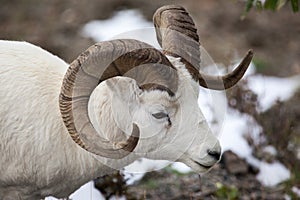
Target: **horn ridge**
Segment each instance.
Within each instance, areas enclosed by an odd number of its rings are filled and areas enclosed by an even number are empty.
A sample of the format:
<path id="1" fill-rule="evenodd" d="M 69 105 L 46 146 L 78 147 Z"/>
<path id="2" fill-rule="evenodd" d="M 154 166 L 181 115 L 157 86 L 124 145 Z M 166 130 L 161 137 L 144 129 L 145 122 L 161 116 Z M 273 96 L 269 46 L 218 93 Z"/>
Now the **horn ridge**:
<path id="1" fill-rule="evenodd" d="M 199 72 L 200 66 L 200 62 L 199 37 L 197 33 L 197 30 L 193 21 L 186 10 L 183 7 L 174 5 L 160 7 L 155 13 L 153 17 L 153 21 L 154 23 L 158 41 L 162 48 L 164 53 L 171 56 L 180 57 L 187 62 L 194 68 Z M 195 80 L 197 80 L 196 76 L 192 75 Z"/>
<path id="2" fill-rule="evenodd" d="M 165 88 L 172 87 L 173 83 L 169 83 L 167 79 L 168 73 L 176 79 L 177 73 L 172 65 L 162 53 L 145 43 L 135 40 L 129 39 L 125 40 L 115 40 L 97 43 L 89 48 L 84 52 L 74 61 L 70 65 L 64 77 L 59 98 L 59 104 L 62 118 L 67 129 L 73 141 L 86 150 L 100 156 L 117 159 L 125 157 L 134 150 L 139 140 L 139 129 L 137 125 L 133 123 L 131 134 L 127 140 L 119 143 L 121 147 L 117 147 L 107 140 L 101 137 L 94 128 L 89 118 L 88 111 L 88 104 L 91 93 L 100 82 L 115 76 L 125 75 L 125 73 L 141 65 L 146 65 L 147 68 L 153 64 L 158 73 L 165 72 L 156 76 L 164 80 Z M 159 65 L 167 66 L 170 70 L 160 69 Z M 176 87 L 172 88 L 176 91 Z"/>
<path id="3" fill-rule="evenodd" d="M 182 62 L 183 62 L 194 80 L 198 82 L 201 86 L 209 89 L 222 90 L 227 89 L 231 87 L 237 83 L 242 77 L 247 69 L 250 63 L 253 56 L 253 51 L 249 50 L 247 55 L 244 58 L 240 65 L 232 72 L 226 75 L 222 76 L 212 76 L 200 73 L 200 48 L 199 38 L 195 24 L 193 20 L 188 13 L 183 7 L 175 5 L 168 5 L 160 8 L 156 11 L 153 17 L 154 26 L 156 31 L 157 39 L 163 50 L 164 54 L 169 55 L 175 57 L 180 57 Z"/>

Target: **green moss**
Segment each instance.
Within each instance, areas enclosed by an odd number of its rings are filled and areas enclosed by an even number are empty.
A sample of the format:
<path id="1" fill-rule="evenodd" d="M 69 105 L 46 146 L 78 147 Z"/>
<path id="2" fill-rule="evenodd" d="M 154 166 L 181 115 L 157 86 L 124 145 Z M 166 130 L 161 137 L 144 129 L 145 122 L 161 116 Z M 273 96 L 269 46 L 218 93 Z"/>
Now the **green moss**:
<path id="1" fill-rule="evenodd" d="M 264 60 L 263 60 L 259 58 L 255 57 L 253 58 L 253 62 L 255 65 L 256 69 L 258 73 L 263 73 L 267 71 L 268 71 L 269 65 L 269 63 Z"/>
<path id="2" fill-rule="evenodd" d="M 157 189 L 159 186 L 158 182 L 155 180 L 152 179 L 148 180 L 148 181 L 144 183 L 145 188 L 150 189 Z"/>
<path id="3" fill-rule="evenodd" d="M 218 182 L 216 183 L 217 191 L 216 190 L 215 194 L 219 199 L 234 200 L 238 199 L 239 195 L 238 190 L 235 186 L 231 186 L 223 185 L 222 183 Z"/>

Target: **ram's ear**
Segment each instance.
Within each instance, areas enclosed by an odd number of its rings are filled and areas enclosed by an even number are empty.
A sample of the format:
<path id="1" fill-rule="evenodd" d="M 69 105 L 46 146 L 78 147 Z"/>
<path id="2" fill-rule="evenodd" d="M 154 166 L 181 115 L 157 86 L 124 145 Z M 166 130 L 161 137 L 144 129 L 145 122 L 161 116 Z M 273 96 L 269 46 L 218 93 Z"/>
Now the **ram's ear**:
<path id="1" fill-rule="evenodd" d="M 130 133 L 131 128 L 132 128 L 133 116 L 134 113 L 139 106 L 139 97 L 142 93 L 143 92 L 139 87 L 134 79 L 129 78 L 125 77 L 116 77 L 106 81 L 106 84 L 110 90 L 112 95 L 112 110 L 115 121 L 119 127 L 120 128 L 124 131 L 128 133 L 129 132 Z"/>
<path id="2" fill-rule="evenodd" d="M 106 81 L 106 83 L 107 85 L 114 97 L 120 100 L 125 103 L 126 102 L 130 104 L 135 103 L 137 103 L 139 95 L 143 92 L 142 91 L 137 84 L 135 80 L 130 78 L 124 77 L 116 77 Z"/>

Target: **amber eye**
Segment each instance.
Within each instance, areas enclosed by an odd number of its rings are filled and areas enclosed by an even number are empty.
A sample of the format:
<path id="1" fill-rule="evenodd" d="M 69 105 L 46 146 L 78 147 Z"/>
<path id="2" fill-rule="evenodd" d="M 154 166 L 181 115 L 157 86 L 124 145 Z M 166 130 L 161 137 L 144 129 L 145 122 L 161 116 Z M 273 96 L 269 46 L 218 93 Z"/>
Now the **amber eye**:
<path id="1" fill-rule="evenodd" d="M 158 112 L 160 113 L 155 113 L 151 115 L 157 119 L 168 118 L 169 117 L 168 114 L 167 114 L 163 112 Z"/>

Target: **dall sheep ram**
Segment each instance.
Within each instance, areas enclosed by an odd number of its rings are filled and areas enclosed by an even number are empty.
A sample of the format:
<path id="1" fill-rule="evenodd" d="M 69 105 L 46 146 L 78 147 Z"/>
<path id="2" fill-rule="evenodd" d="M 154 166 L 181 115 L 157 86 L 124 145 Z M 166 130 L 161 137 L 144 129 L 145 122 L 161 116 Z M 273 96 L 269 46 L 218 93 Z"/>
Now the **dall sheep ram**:
<path id="1" fill-rule="evenodd" d="M 0 200 L 30 200 L 53 196 L 60 198 L 66 197 L 88 181 L 122 168 L 139 158 L 160 159 L 183 162 L 199 173 L 205 172 L 219 160 L 221 152 L 219 141 L 210 130 L 198 105 L 199 84 L 204 87 L 219 90 L 226 89 L 236 84 L 243 76 L 253 56 L 251 50 L 234 71 L 224 76 L 210 76 L 199 73 L 200 61 L 199 40 L 194 22 L 184 8 L 172 5 L 159 8 L 154 15 L 154 23 L 158 40 L 162 48 L 162 52 L 145 43 L 130 39 L 113 40 L 97 43 L 84 52 L 69 65 L 59 58 L 40 48 L 26 42 L 0 41 Z"/>

